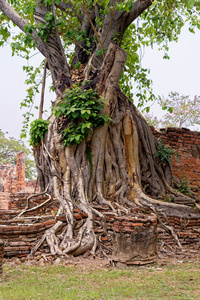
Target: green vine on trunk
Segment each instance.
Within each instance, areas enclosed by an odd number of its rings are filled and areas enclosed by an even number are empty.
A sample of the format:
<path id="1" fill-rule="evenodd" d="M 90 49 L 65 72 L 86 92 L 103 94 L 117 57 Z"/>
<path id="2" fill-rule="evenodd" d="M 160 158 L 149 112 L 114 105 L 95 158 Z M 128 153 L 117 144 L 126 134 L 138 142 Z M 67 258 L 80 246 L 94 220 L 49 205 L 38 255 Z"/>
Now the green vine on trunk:
<path id="1" fill-rule="evenodd" d="M 92 133 L 95 127 L 102 126 L 106 123 L 108 124 L 109 120 L 112 120 L 105 114 L 101 114 L 101 110 L 104 108 L 104 104 L 102 100 L 98 96 L 97 92 L 91 89 L 82 91 L 80 87 L 75 86 L 72 90 L 67 89 L 63 95 L 63 99 L 57 101 L 57 105 L 52 108 L 52 111 L 56 118 L 63 117 L 67 118 L 67 125 L 61 130 L 63 137 L 63 142 L 64 146 L 69 146 L 73 144 L 78 145 Z"/>
<path id="2" fill-rule="evenodd" d="M 31 146 L 36 147 L 41 140 L 43 140 L 44 134 L 48 131 L 48 127 L 49 121 L 47 120 L 39 119 L 35 119 L 30 125 L 30 130 L 29 135 L 30 133 L 30 138 L 29 142 Z"/>

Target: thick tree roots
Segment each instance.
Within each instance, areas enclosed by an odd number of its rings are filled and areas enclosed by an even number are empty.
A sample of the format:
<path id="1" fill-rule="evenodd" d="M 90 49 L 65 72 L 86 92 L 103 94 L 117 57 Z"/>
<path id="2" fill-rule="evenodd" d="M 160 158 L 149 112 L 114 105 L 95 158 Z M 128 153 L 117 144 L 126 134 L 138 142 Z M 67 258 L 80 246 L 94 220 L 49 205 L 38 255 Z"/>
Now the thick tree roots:
<path id="1" fill-rule="evenodd" d="M 96 128 L 89 138 L 78 145 L 73 145 L 65 148 L 62 143 L 62 136 L 59 132 L 59 121 L 53 115 L 49 118 L 50 122 L 47 133 L 42 142 L 34 151 L 41 190 L 43 191 L 48 187 L 48 193 L 53 193 L 55 198 L 59 201 L 60 206 L 57 216 L 66 213 L 67 225 L 59 220 L 52 228 L 47 230 L 43 237 L 32 250 L 31 255 L 35 253 L 42 243 L 46 239 L 52 254 L 67 255 L 67 254 L 78 255 L 90 250 L 94 255 L 97 243 L 93 227 L 94 215 L 98 215 L 105 227 L 105 216 L 94 207 L 99 205 L 109 205 L 113 214 L 129 214 L 129 209 L 136 205 L 147 206 L 159 216 L 160 212 L 166 214 L 191 217 L 198 211 L 185 205 L 196 205 L 195 201 L 173 190 L 173 181 L 170 163 L 163 164 L 155 157 L 157 144 L 157 140 L 154 138 L 148 125 L 137 109 L 119 89 L 118 82 L 126 57 L 125 53 L 115 45 L 110 45 L 104 63 L 98 77 L 96 89 L 103 99 L 107 99 L 104 110 L 113 120 L 109 124 Z M 89 216 L 79 229 L 75 228 L 73 213 L 74 208 L 78 208 Z M 173 194 L 175 200 L 181 197 L 181 204 L 168 203 L 154 199 L 165 197 L 166 193 Z M 170 228 L 163 225 L 166 230 L 173 232 Z M 92 159 L 88 160 L 88 150 Z"/>

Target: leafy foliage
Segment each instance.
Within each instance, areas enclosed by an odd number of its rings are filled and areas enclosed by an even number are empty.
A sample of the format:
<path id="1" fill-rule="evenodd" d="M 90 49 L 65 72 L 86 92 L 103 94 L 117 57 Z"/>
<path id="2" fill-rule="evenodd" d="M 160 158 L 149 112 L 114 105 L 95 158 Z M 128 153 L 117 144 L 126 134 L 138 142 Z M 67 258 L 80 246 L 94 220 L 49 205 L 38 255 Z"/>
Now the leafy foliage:
<path id="1" fill-rule="evenodd" d="M 189 186 L 190 181 L 187 176 L 183 175 L 181 179 L 180 183 L 178 187 L 178 189 L 181 193 L 186 195 L 191 196 L 191 189 L 190 184 Z"/>
<path id="2" fill-rule="evenodd" d="M 173 202 L 174 201 L 174 197 L 172 195 L 168 194 L 167 193 L 164 197 L 163 195 L 163 200 L 166 202 Z"/>
<path id="3" fill-rule="evenodd" d="M 57 106 L 53 106 L 52 110 L 56 118 L 65 115 L 68 121 L 68 126 L 62 132 L 63 136 L 63 140 L 64 146 L 69 146 L 73 144 L 77 144 L 81 143 L 84 139 L 88 137 L 88 134 L 92 132 L 93 128 L 104 125 L 104 123 L 108 123 L 109 119 L 107 115 L 103 114 L 103 115 L 99 114 L 102 108 L 103 110 L 104 104 L 100 98 L 99 100 L 97 92 L 96 92 L 91 89 L 82 91 L 80 87 L 76 86 L 71 90 L 67 90 L 63 95 L 64 99 L 57 102 Z"/>
<path id="4" fill-rule="evenodd" d="M 141 67 L 141 59 L 140 55 L 141 45 L 145 45 L 140 39 L 138 33 L 138 29 L 135 23 L 132 23 L 127 29 L 124 35 L 121 46 L 128 54 L 127 61 L 126 59 L 125 67 L 122 73 L 120 80 L 120 85 L 123 91 L 127 96 L 133 100 L 134 95 L 133 92 L 133 86 L 136 90 L 135 94 L 137 98 L 138 104 L 139 107 L 143 107 L 146 101 L 152 101 L 155 99 L 155 95 L 153 94 L 152 85 L 152 81 L 148 78 L 150 70 Z M 117 37 L 114 37 L 114 41 L 118 42 Z"/>
<path id="5" fill-rule="evenodd" d="M 164 145 L 162 141 L 160 142 L 159 142 L 157 147 L 157 151 L 155 155 L 155 157 L 158 157 L 163 164 L 164 164 L 172 158 L 170 157 L 174 154 L 174 150 Z"/>
<path id="6" fill-rule="evenodd" d="M 6 134 L 4 134 L 0 129 L 0 164 L 4 164 L 8 163 L 12 164 L 16 164 L 17 153 L 20 152 L 25 152 L 26 156 L 25 159 L 25 163 L 26 167 L 25 172 L 26 179 L 34 179 L 36 175 L 36 170 L 33 158 L 32 153 L 25 145 L 22 140 L 17 140 L 11 137 L 7 139 Z"/>
<path id="7" fill-rule="evenodd" d="M 43 140 L 44 135 L 48 130 L 48 126 L 49 122 L 50 121 L 41 119 L 37 119 L 32 122 L 31 121 L 30 128 L 30 139 L 29 141 L 31 146 L 32 146 L 36 147 L 41 140 Z"/>
<path id="8" fill-rule="evenodd" d="M 189 29 L 193 34 L 196 28 L 200 30 L 200 20 L 199 16 L 200 8 L 199 1 L 191 0 L 176 1 L 168 0 L 154 0 L 151 6 L 140 15 L 137 22 L 130 24 L 120 41 L 118 38 L 120 34 L 112 37 L 113 41 L 126 50 L 128 55 L 125 67 L 120 80 L 120 84 L 124 92 L 133 99 L 133 95 L 137 97 L 139 107 L 143 107 L 146 101 L 155 100 L 153 92 L 151 79 L 149 77 L 150 70 L 142 68 L 141 63 L 141 48 L 157 45 L 164 52 L 163 57 L 168 60 L 169 41 L 177 41 L 182 28 L 187 21 L 189 24 Z M 13 55 L 18 54 L 28 60 L 31 54 L 30 49 L 35 49 L 36 43 L 32 36 L 33 29 L 46 43 L 48 34 L 51 30 L 56 28 L 59 32 L 66 55 L 70 63 L 74 54 L 75 46 L 83 47 L 82 42 L 85 42 L 84 50 L 88 57 L 97 52 L 102 55 L 102 49 L 98 49 L 98 37 L 93 33 L 88 34 L 82 28 L 81 23 L 82 21 L 81 16 L 83 8 L 89 13 L 95 10 L 95 5 L 98 5 L 99 11 L 93 22 L 100 35 L 104 24 L 105 16 L 114 13 L 116 9 L 120 13 L 130 12 L 135 1 L 128 0 L 124 1 L 112 1 L 104 0 L 98 1 L 86 0 L 81 0 L 65 1 L 66 9 L 61 10 L 56 7 L 54 11 L 51 11 L 51 5 L 54 3 L 59 6 L 60 0 L 42 0 L 43 3 L 48 6 L 48 11 L 45 17 L 45 23 L 39 24 L 35 23 L 34 15 L 38 2 L 32 0 L 8 1 L 11 6 L 27 23 L 24 29 L 26 31 L 11 36 L 11 31 L 10 20 L 4 14 L 0 12 L 0 46 L 3 46 L 10 38 Z M 31 110 L 34 99 L 34 94 L 32 90 L 33 85 L 36 93 L 41 81 L 37 83 L 29 82 L 27 92 L 28 113 L 24 115 L 26 124 L 29 120 L 31 115 Z M 24 128 L 22 135 L 24 138 L 27 128 Z M 30 73 L 34 74 L 34 70 L 30 69 Z"/>
<path id="9" fill-rule="evenodd" d="M 11 35 L 10 31 L 10 27 L 8 23 L 7 22 L 6 17 L 4 15 L 0 14 L 0 46 L 3 46 L 7 41 Z"/>
<path id="10" fill-rule="evenodd" d="M 35 68 L 31 66 L 24 66 L 23 69 L 26 72 L 27 78 L 25 81 L 25 83 L 28 87 L 26 91 L 27 93 L 26 97 L 22 101 L 20 107 L 21 108 L 27 108 L 27 110 L 23 115 L 24 121 L 23 119 L 23 124 L 20 137 L 22 138 L 26 138 L 28 129 L 29 128 L 30 118 L 34 116 L 34 115 L 31 111 L 33 107 L 33 105 L 35 109 L 38 109 L 38 107 L 39 106 L 34 106 L 34 102 L 35 97 L 39 92 L 39 86 L 41 82 L 41 69 L 43 66 L 43 62 L 40 66 Z"/>

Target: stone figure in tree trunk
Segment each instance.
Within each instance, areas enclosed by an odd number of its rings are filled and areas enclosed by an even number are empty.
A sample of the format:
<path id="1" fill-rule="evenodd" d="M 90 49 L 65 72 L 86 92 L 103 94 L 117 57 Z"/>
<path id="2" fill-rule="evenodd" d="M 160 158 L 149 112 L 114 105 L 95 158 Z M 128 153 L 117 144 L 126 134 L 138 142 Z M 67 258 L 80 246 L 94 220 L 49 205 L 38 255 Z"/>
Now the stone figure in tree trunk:
<path id="1" fill-rule="evenodd" d="M 184 216 L 195 213 L 199 208 L 194 199 L 179 193 L 175 189 L 170 160 L 162 161 L 157 154 L 158 142 L 152 134 L 146 121 L 128 96 L 127 87 L 125 83 L 128 74 L 142 81 L 145 77 L 139 77 L 137 59 L 131 63 L 137 68 L 131 70 L 129 56 L 133 58 L 133 40 L 134 38 L 136 52 L 142 29 L 145 44 L 163 41 L 164 46 L 168 39 L 176 38 L 182 24 L 179 19 L 178 10 L 189 11 L 196 8 L 183 2 L 181 7 L 177 1 L 162 1 L 158 3 L 151 0 L 121 1 L 60 1 L 45 0 L 37 1 L 27 9 L 25 1 L 20 1 L 23 9 L 17 13 L 17 4 L 10 4 L 4 0 L 0 0 L 1 17 L 6 23 L 9 18 L 24 32 L 21 45 L 14 43 L 15 50 L 29 51 L 22 47 L 35 47 L 43 54 L 45 61 L 44 65 L 50 71 L 56 98 L 52 108 L 52 114 L 48 120 L 42 120 L 40 106 L 40 118 L 32 125 L 31 138 L 41 191 L 52 193 L 60 205 L 57 215 L 66 214 L 67 224 L 60 220 L 51 228 L 47 230 L 43 237 L 32 250 L 33 255 L 46 238 L 52 254 L 66 255 L 67 254 L 78 255 L 90 250 L 94 255 L 97 243 L 93 227 L 93 219 L 96 214 L 104 223 L 105 217 L 96 207 L 105 205 L 110 207 L 114 214 L 129 213 L 129 209 L 136 206 L 149 207 L 160 220 L 159 214 Z M 87 219 L 75 234 L 73 212 L 74 208 L 79 208 L 88 215 Z M 140 16 L 143 21 L 142 27 L 138 29 L 138 43 L 134 37 L 135 29 L 134 21 Z M 165 14 L 165 10 L 171 13 L 170 18 L 178 22 L 173 28 L 166 27 L 169 21 L 169 14 Z M 173 196 L 174 202 L 170 203 L 163 200 L 166 194 Z M 176 199 L 182 199 L 182 204 L 176 204 Z M 71 52 L 69 60 L 66 48 Z M 5 33 L 4 39 L 8 38 Z"/>

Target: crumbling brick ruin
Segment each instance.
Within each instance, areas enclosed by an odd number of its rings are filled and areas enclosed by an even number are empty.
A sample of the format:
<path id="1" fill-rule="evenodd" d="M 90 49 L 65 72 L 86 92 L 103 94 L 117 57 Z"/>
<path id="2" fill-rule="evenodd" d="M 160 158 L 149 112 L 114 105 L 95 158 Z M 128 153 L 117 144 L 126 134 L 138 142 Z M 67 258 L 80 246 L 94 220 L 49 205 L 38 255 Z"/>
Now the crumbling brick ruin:
<path id="1" fill-rule="evenodd" d="M 25 152 L 21 152 L 17 154 L 17 161 L 16 166 L 14 165 L 9 164 L 1 165 L 0 168 L 0 192 L 10 193 L 23 192 L 24 192 L 25 188 Z"/>
<path id="2" fill-rule="evenodd" d="M 34 190 L 35 186 L 35 182 L 25 183 L 25 158 L 24 153 L 17 154 L 17 167 L 9 165 L 0 166 L 0 239 L 4 240 L 5 257 L 9 258 L 14 256 L 19 257 L 26 257 L 40 236 L 41 237 L 45 230 L 54 225 L 56 221 L 55 216 L 59 206 L 55 198 L 48 202 L 43 206 L 37 209 L 27 213 L 18 219 L 14 218 L 27 206 L 27 198 Z M 164 144 L 174 149 L 180 156 L 173 156 L 172 160 L 174 173 L 180 180 L 184 172 L 187 175 L 193 190 L 200 196 L 200 133 L 191 131 L 187 129 L 169 128 L 159 132 L 152 128 L 152 132 L 157 138 L 162 139 Z M 104 251 L 108 256 L 112 254 L 113 245 L 117 243 L 118 239 L 123 239 L 128 243 L 142 234 L 141 229 L 145 227 L 149 230 L 155 229 L 155 219 L 150 224 L 151 214 L 150 210 L 133 209 L 132 214 L 136 215 L 136 219 L 130 216 L 120 218 L 111 213 L 108 207 L 104 207 L 102 211 L 106 219 L 106 230 L 100 227 L 98 217 L 94 221 L 94 230 L 98 238 L 100 248 L 105 246 Z M 164 230 L 160 229 L 154 232 L 154 237 L 158 235 L 158 251 L 159 255 L 177 256 L 181 259 L 190 252 L 190 257 L 199 258 L 200 252 L 200 214 L 194 215 L 191 207 L 191 214 L 189 219 L 180 218 L 172 216 L 168 216 L 168 225 L 174 228 L 179 239 L 185 250 L 181 252 L 172 235 Z M 85 222 L 86 214 L 75 208 L 74 213 L 77 228 L 80 222 Z M 49 198 L 42 195 L 29 201 L 29 207 L 31 208 L 42 203 Z M 45 241 L 42 246 L 42 251 L 49 252 Z M 152 261 L 157 253 L 157 247 L 152 250 Z M 118 257 L 120 253 L 113 251 L 113 257 Z M 66 216 L 58 216 L 66 223 Z M 125 256 L 130 260 L 128 252 Z M 29 219 L 23 218 L 23 216 L 30 217 Z M 1 259 L 0 261 L 0 274 L 1 272 Z"/>
<path id="3" fill-rule="evenodd" d="M 15 198 L 16 202 L 20 196 L 21 198 L 21 194 L 29 194 L 33 192 L 35 187 L 36 182 L 35 180 L 31 181 L 25 181 L 25 152 L 21 152 L 17 154 L 17 161 L 16 166 L 10 164 L 0 165 L 0 209 L 10 209 L 10 205 L 11 203 Z"/>

